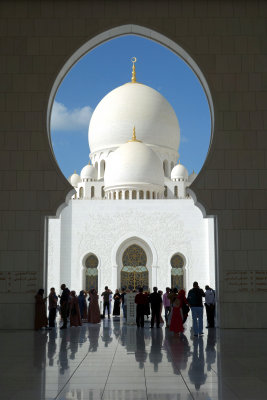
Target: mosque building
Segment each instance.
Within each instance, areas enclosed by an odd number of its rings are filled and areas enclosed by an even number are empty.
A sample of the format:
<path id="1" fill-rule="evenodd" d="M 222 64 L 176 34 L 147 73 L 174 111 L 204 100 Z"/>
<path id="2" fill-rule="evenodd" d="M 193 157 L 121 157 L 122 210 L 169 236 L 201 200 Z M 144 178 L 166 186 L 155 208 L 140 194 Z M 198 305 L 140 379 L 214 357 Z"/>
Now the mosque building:
<path id="1" fill-rule="evenodd" d="M 212 218 L 204 218 L 199 208 L 195 206 L 188 189 L 196 176 L 195 172 L 189 175 L 186 167 L 178 162 L 179 158 L 180 129 L 177 117 L 171 105 L 157 90 L 136 81 L 135 60 L 133 57 L 132 81 L 113 90 L 104 97 L 97 106 L 91 118 L 88 135 L 90 151 L 90 162 L 81 171 L 79 176 L 76 172 L 68 179 L 76 192 L 58 218 L 49 218 L 48 241 L 48 287 L 58 287 L 64 282 L 69 288 L 77 291 L 94 287 L 100 291 L 107 285 L 114 290 L 122 287 L 132 289 L 142 286 L 147 290 L 155 286 L 163 290 L 168 286 L 189 290 L 192 286 L 193 281 L 197 280 L 202 287 L 207 284 L 215 287 L 214 232 L 214 223 Z"/>

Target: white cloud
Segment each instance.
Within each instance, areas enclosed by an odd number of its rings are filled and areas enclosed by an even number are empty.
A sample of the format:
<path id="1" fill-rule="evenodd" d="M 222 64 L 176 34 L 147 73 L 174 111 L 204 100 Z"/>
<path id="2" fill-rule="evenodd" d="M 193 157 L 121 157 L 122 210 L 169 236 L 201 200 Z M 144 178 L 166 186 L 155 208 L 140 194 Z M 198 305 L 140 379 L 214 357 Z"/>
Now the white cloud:
<path id="1" fill-rule="evenodd" d="M 51 131 L 87 131 L 92 114 L 93 110 L 90 106 L 85 106 L 81 108 L 72 109 L 68 109 L 64 104 L 55 101 L 53 107 L 51 117 Z"/>

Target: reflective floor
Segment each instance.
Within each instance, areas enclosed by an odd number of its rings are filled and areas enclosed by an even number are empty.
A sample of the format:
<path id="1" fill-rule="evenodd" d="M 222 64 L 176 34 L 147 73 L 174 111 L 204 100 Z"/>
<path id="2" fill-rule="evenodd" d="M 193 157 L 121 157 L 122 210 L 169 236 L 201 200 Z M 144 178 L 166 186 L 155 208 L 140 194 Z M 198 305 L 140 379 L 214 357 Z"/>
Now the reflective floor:
<path id="1" fill-rule="evenodd" d="M 51 331 L 0 331 L 1 354 L 0 377 L 0 399 L 5 400 L 16 400 L 20 399 L 35 400 L 43 399 L 72 400 L 112 400 L 146 400 L 192 400 L 225 399 L 262 400 L 267 398 L 267 359 L 266 330 L 205 330 L 204 337 L 196 338 L 191 334 L 190 320 L 183 337 L 175 336 L 163 327 L 150 330 L 147 322 L 144 329 L 128 326 L 121 320 L 106 320 L 97 325 L 85 324 L 81 327 L 61 331 L 57 328 Z"/>

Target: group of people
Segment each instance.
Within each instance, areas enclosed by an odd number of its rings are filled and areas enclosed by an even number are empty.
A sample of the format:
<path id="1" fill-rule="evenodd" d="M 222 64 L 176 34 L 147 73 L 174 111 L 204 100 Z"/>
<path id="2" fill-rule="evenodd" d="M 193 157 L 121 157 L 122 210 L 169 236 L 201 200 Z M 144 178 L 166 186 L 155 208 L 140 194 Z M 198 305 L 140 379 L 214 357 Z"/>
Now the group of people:
<path id="1" fill-rule="evenodd" d="M 163 306 L 166 325 L 170 330 L 179 334 L 184 331 L 183 323 L 184 324 L 191 308 L 192 315 L 194 336 L 198 336 L 203 334 L 203 298 L 205 298 L 205 305 L 208 324 L 209 329 L 214 327 L 215 307 L 215 291 L 206 285 L 205 292 L 199 287 L 197 282 L 194 282 L 193 287 L 188 293 L 187 298 L 184 290 L 171 289 L 167 287 L 165 294 L 155 286 L 152 293 L 145 292 L 140 287 L 135 297 L 136 311 L 136 321 L 137 327 L 144 327 L 144 317 L 151 315 L 150 328 L 158 327 L 165 321 L 161 317 Z M 66 329 L 69 317 L 70 326 L 81 326 L 82 322 L 99 323 L 107 311 L 108 318 L 110 318 L 111 300 L 114 300 L 113 312 L 113 316 L 120 316 L 120 309 L 122 306 L 123 317 L 127 319 L 127 293 L 131 291 L 122 289 L 121 293 L 117 288 L 114 294 L 107 286 L 101 295 L 103 299 L 103 311 L 102 315 L 100 314 L 99 303 L 99 297 L 96 290 L 92 289 L 88 292 L 82 290 L 77 297 L 75 290 L 70 291 L 65 284 L 61 284 L 61 295 L 56 294 L 55 288 L 51 288 L 48 296 L 44 298 L 44 290 L 40 288 L 35 297 L 36 306 L 35 311 L 35 329 L 37 330 L 42 328 L 51 329 L 55 326 L 55 322 L 57 310 L 59 310 L 63 324 L 59 329 Z M 49 314 L 47 319 L 46 305 L 47 299 Z M 87 299 L 90 303 L 87 307 Z"/>

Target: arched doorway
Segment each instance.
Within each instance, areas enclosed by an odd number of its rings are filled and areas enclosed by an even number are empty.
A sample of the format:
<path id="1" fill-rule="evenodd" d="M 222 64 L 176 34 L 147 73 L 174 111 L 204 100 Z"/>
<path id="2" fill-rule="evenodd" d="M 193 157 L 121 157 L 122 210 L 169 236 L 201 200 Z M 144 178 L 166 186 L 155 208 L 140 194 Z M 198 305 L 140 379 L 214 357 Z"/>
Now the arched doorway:
<path id="1" fill-rule="evenodd" d="M 134 244 L 127 247 L 122 256 L 122 261 L 123 267 L 121 271 L 121 287 L 132 290 L 138 289 L 139 287 L 143 287 L 144 290 L 148 290 L 149 283 L 148 279 L 147 258 L 146 254 L 142 247 L 136 244 Z"/>
<path id="2" fill-rule="evenodd" d="M 172 256 L 171 261 L 171 287 L 173 288 L 177 288 L 178 290 L 183 289 L 184 289 L 184 269 L 185 263 L 184 258 L 181 254 L 177 253 Z"/>
<path id="3" fill-rule="evenodd" d="M 98 268 L 97 268 L 99 264 L 98 258 L 93 254 L 89 254 L 85 260 L 85 287 L 87 291 L 94 288 L 94 289 L 98 290 Z"/>

